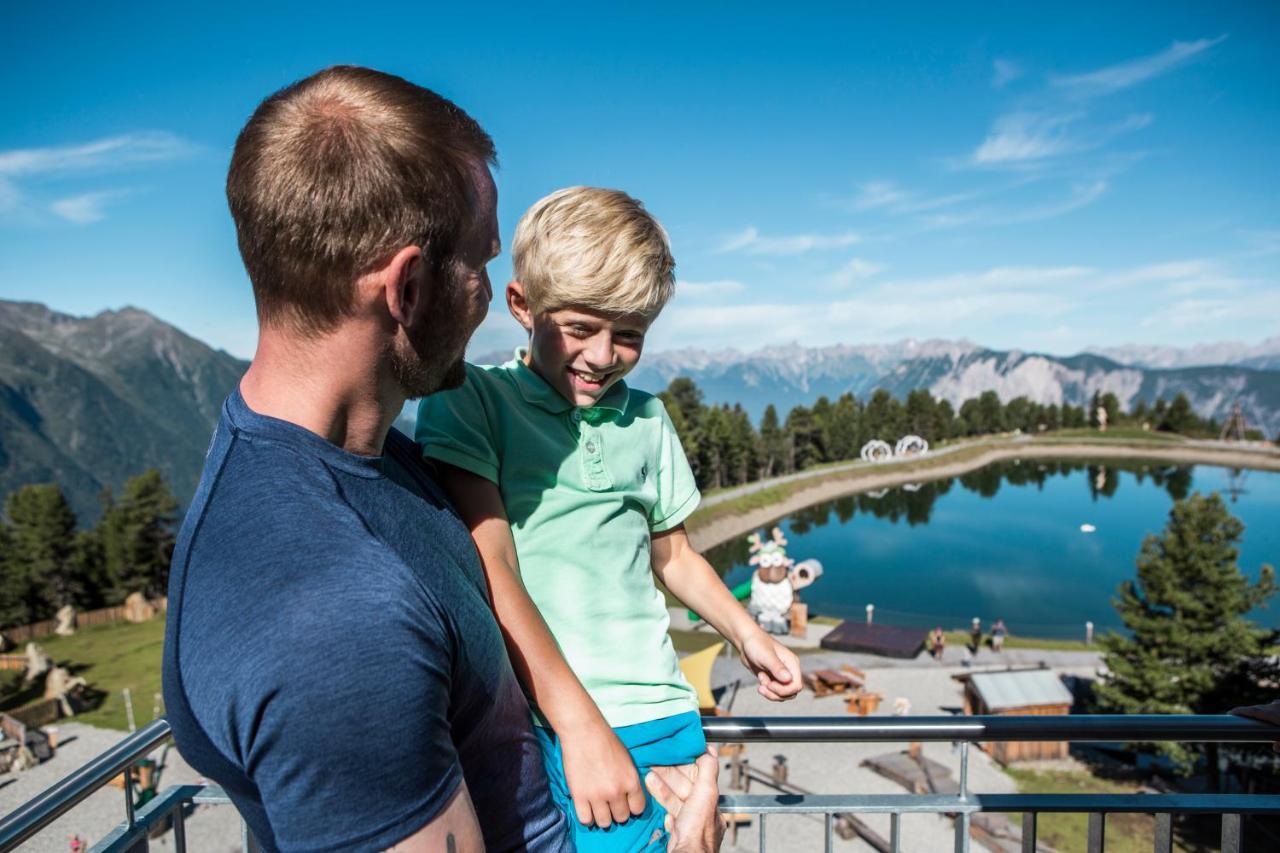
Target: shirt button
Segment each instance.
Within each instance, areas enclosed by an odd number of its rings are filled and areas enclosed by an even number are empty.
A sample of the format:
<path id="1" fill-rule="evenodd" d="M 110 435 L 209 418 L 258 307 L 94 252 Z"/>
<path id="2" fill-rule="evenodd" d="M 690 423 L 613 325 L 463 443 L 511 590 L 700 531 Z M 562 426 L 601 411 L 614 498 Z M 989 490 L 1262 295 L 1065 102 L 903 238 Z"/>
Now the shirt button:
<path id="1" fill-rule="evenodd" d="M 582 415 L 580 410 L 576 409 L 572 411 L 571 418 L 574 422 L 578 422 L 582 420 Z"/>
<path id="2" fill-rule="evenodd" d="M 596 445 L 594 441 L 588 441 L 586 444 L 586 449 L 588 453 L 594 454 L 596 451 Z"/>

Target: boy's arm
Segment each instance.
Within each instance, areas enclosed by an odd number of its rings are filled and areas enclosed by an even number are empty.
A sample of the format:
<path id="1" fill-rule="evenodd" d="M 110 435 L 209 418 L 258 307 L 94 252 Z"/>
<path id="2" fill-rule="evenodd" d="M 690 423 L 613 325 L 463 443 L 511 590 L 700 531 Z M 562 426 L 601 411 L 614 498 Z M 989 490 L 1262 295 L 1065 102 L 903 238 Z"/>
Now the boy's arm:
<path id="1" fill-rule="evenodd" d="M 795 654 L 765 633 L 739 603 L 710 565 L 690 544 L 684 526 L 680 525 L 670 530 L 652 534 L 652 567 L 655 574 L 672 594 L 702 617 L 737 648 L 744 662 L 759 680 L 759 693 L 769 699 L 780 702 L 798 695 L 802 685 L 799 661 Z"/>
<path id="2" fill-rule="evenodd" d="M 604 827 L 644 812 L 645 799 L 639 776 L 630 757 L 587 692 L 567 664 L 543 618 L 523 585 L 511 531 L 497 485 L 482 477 L 445 463 L 437 463 L 440 483 L 469 528 L 478 549 L 493 600 L 493 606 L 516 673 L 547 722 L 560 738 L 566 778 L 579 821 Z"/>

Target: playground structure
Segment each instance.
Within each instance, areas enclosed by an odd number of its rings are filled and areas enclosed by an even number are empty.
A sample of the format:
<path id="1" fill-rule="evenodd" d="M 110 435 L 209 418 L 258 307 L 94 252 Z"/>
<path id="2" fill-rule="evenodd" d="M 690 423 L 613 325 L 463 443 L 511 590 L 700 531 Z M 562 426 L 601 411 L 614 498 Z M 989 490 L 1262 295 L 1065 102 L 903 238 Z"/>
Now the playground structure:
<path id="1" fill-rule="evenodd" d="M 867 442 L 860 450 L 860 458 L 866 462 L 877 463 L 886 462 L 896 458 L 908 458 L 926 455 L 930 449 L 928 441 L 917 435 L 907 435 L 902 437 L 893 446 L 880 439 L 873 439 Z"/>

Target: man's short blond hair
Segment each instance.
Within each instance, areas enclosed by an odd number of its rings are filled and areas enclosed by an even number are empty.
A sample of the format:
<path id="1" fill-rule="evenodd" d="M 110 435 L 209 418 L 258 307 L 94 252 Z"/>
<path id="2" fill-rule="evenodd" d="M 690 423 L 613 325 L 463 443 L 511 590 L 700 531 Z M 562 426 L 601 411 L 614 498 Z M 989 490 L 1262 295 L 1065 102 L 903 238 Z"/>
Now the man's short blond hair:
<path id="1" fill-rule="evenodd" d="M 513 248 L 514 277 L 523 285 L 526 301 L 535 314 L 572 306 L 583 307 L 611 314 L 639 313 L 653 319 L 673 294 L 675 264 L 665 230 L 637 199 L 617 190 L 578 186 L 559 190 L 536 202 L 524 215 L 517 226 Z"/>

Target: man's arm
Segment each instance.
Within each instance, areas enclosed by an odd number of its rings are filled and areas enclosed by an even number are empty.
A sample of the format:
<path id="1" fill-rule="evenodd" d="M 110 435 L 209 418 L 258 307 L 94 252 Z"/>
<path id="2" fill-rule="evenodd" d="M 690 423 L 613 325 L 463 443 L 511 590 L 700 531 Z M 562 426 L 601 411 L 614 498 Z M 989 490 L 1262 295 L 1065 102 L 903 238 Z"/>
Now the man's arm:
<path id="1" fill-rule="evenodd" d="M 491 592 L 498 623 L 503 632 L 515 672 L 548 723 L 561 739 L 566 776 L 579 822 L 605 827 L 643 812 L 645 800 L 640 780 L 630 757 L 587 692 L 568 665 L 543 618 L 523 585 L 509 524 L 497 485 L 482 477 L 445 463 L 438 463 L 440 483 L 469 528 L 478 549 Z"/>
<path id="2" fill-rule="evenodd" d="M 791 651 L 767 635 L 739 603 L 710 565 L 690 544 L 684 526 L 680 525 L 670 530 L 652 535 L 652 570 L 671 593 L 710 624 L 737 648 L 744 662 L 758 678 L 760 694 L 771 700 L 782 701 L 797 695 L 802 686 L 799 661 Z"/>
<path id="3" fill-rule="evenodd" d="M 412 835 L 388 848 L 389 853 L 484 853 L 485 848 L 482 834 L 465 781 L 463 781 L 445 808 L 431 821 Z"/>

